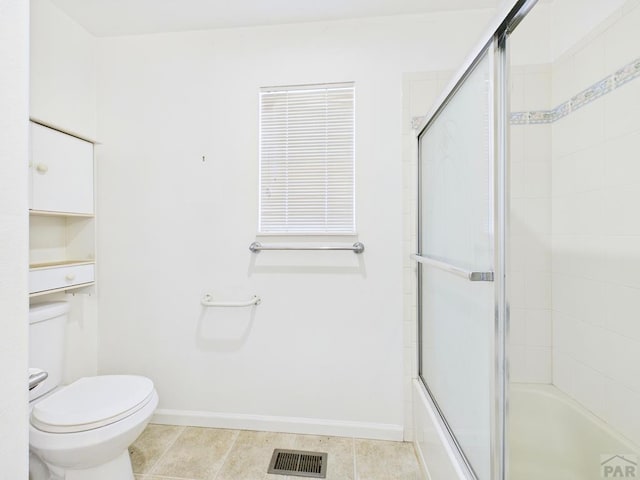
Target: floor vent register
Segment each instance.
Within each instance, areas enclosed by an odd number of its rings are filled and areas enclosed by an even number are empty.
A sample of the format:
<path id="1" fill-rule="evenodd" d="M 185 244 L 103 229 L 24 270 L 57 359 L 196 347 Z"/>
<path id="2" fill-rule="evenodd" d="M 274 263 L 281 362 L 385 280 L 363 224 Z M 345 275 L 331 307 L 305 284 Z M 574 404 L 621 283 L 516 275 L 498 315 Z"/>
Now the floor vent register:
<path id="1" fill-rule="evenodd" d="M 268 473 L 273 474 L 296 476 L 310 478 L 326 478 L 327 461 L 328 453 L 275 449 L 269 466 Z"/>

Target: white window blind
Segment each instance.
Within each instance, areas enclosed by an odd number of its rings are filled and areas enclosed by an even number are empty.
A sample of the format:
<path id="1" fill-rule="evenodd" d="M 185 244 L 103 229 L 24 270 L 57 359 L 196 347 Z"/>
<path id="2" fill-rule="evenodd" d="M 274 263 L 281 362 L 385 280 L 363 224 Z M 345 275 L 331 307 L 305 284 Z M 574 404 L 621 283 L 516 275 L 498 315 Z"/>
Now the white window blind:
<path id="1" fill-rule="evenodd" d="M 354 85 L 350 83 L 294 87 L 266 88 L 260 91 L 260 197 L 259 232 L 277 234 L 355 234 L 354 195 Z"/>

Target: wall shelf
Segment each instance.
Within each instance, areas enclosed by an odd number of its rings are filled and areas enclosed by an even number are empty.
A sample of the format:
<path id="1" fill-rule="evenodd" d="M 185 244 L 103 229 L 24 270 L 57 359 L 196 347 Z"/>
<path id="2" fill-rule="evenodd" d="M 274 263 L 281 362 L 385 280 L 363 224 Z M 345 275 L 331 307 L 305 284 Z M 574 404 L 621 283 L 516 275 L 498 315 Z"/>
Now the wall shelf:
<path id="1" fill-rule="evenodd" d="M 71 266 L 93 265 L 96 263 L 92 261 L 72 260 L 61 260 L 59 261 L 48 262 L 40 263 L 30 264 L 30 270 L 37 270 L 50 268 L 54 267 Z"/>
<path id="2" fill-rule="evenodd" d="M 36 296 L 84 288 L 95 284 L 95 237 L 93 144 L 32 122 L 31 131 L 29 237 L 29 296 Z"/>
<path id="3" fill-rule="evenodd" d="M 90 282 L 88 283 L 80 284 L 72 286 L 66 287 L 62 287 L 54 289 L 38 292 L 30 293 L 29 297 L 31 298 L 56 293 L 66 292 L 70 291 L 75 292 L 81 289 L 94 286 L 96 282 Z"/>
<path id="4" fill-rule="evenodd" d="M 92 213 L 84 213 L 64 212 L 54 211 L 38 210 L 30 209 L 29 214 L 33 216 L 41 216 L 64 217 L 68 217 L 89 218 L 93 218 L 95 215 Z"/>

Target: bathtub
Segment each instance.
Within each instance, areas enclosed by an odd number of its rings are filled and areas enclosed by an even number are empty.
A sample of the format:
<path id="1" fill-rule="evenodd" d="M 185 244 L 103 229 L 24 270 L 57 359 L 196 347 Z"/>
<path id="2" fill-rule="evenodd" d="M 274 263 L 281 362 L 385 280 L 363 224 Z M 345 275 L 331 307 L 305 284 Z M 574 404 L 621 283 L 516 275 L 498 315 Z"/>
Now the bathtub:
<path id="1" fill-rule="evenodd" d="M 623 455 L 636 463 L 637 459 L 628 455 L 638 455 L 639 451 L 638 447 L 611 429 L 611 427 L 552 385 L 511 384 L 509 401 L 509 480 L 600 480 L 604 478 L 640 478 L 640 468 L 636 477 L 616 475 L 621 470 L 613 470 L 627 467 L 632 469 L 637 468 L 620 458 L 611 458 L 615 455 Z"/>

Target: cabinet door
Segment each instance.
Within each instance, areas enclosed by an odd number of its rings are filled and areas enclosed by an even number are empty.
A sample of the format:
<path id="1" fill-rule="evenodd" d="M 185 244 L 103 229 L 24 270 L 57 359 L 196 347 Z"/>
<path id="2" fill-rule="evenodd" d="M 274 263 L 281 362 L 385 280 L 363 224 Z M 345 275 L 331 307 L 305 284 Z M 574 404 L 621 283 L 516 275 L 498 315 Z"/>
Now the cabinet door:
<path id="1" fill-rule="evenodd" d="M 93 144 L 77 138 L 37 124 L 31 123 L 30 209 L 37 210 L 72 213 L 93 214 L 94 210 L 93 179 Z"/>

